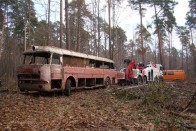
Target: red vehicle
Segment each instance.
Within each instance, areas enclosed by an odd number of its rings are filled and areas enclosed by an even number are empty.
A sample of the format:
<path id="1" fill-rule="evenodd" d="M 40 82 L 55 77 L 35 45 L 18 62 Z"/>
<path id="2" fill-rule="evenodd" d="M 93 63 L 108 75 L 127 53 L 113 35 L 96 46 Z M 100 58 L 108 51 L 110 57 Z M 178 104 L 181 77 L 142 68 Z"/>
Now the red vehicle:
<path id="1" fill-rule="evenodd" d="M 136 64 L 138 65 L 136 67 L 135 62 L 134 60 L 130 60 L 126 59 L 125 61 L 124 59 L 124 63 L 126 63 L 126 68 L 121 69 L 117 76 L 119 76 L 118 79 L 118 83 L 121 85 L 138 84 L 145 84 L 149 82 L 157 81 L 162 80 L 162 76 L 163 72 L 162 73 L 163 67 L 163 66 L 159 64 L 152 64 L 150 61 L 150 64 L 146 65 L 145 67 L 143 63 Z"/>
<path id="2" fill-rule="evenodd" d="M 141 84 L 143 82 L 142 75 L 143 65 L 141 68 L 140 66 L 142 65 L 137 65 L 136 67 L 135 62 L 134 60 L 125 59 L 124 62 L 126 64 L 126 68 L 121 69 L 119 73 L 118 72 L 118 76 L 120 76 L 121 73 L 121 76 L 125 76 L 124 77 L 118 77 L 118 83 L 121 85 L 139 84 Z"/>
<path id="3" fill-rule="evenodd" d="M 66 95 L 70 95 L 71 89 L 82 87 L 83 88 L 89 87 L 108 86 L 117 82 L 116 78 L 117 76 L 117 71 L 114 70 L 114 63 L 112 60 L 105 58 L 89 55 L 72 51 L 61 49 L 56 47 L 42 46 L 35 46 L 29 50 L 24 52 L 24 60 L 23 65 L 19 66 L 17 70 L 18 82 L 18 86 L 21 91 L 44 91 L 48 92 L 59 91 L 63 91 Z"/>

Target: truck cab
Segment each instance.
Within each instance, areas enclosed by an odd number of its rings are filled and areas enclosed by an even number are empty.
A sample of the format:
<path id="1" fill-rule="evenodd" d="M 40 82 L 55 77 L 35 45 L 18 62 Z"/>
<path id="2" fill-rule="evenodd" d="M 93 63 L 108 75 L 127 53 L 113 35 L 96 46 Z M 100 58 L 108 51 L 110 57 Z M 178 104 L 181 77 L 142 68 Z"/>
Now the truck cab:
<path id="1" fill-rule="evenodd" d="M 146 65 L 145 69 L 143 71 L 143 75 L 145 83 L 146 82 L 155 81 L 161 77 L 163 76 L 163 66 L 160 64 L 155 64 L 149 63 L 151 64 Z"/>

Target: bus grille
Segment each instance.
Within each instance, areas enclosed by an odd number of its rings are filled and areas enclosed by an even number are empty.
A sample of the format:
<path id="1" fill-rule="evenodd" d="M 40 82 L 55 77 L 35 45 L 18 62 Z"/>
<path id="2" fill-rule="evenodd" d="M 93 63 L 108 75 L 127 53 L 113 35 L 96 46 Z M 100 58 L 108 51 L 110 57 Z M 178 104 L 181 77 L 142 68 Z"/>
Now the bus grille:
<path id="1" fill-rule="evenodd" d="M 40 75 L 38 74 L 19 74 L 18 77 L 18 79 L 39 79 L 40 77 Z"/>

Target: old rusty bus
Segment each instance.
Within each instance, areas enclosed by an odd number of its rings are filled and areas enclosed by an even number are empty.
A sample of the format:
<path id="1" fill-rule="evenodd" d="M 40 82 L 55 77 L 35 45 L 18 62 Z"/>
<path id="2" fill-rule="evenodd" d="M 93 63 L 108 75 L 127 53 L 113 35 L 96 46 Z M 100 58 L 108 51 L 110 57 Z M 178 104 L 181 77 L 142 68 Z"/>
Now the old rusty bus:
<path id="1" fill-rule="evenodd" d="M 104 86 L 108 87 L 111 84 L 113 84 L 118 81 L 116 79 L 117 73 L 114 69 L 114 62 L 109 59 L 85 54 L 72 51 L 49 46 L 33 46 L 32 49 L 28 50 L 24 52 L 24 60 L 22 65 L 18 67 L 17 72 L 18 82 L 18 86 L 21 91 L 44 91 L 48 92 L 59 91 L 63 91 L 66 95 L 70 95 L 70 92 L 72 89 L 93 87 Z"/>

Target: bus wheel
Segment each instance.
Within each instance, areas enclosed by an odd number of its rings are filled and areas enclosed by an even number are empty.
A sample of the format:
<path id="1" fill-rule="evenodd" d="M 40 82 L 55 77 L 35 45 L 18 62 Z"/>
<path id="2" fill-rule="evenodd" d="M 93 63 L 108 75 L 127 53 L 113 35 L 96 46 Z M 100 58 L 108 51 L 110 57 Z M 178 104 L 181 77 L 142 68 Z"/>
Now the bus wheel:
<path id="1" fill-rule="evenodd" d="M 138 85 L 142 85 L 143 81 L 141 76 L 139 76 L 137 81 L 139 81 L 137 83 Z"/>
<path id="2" fill-rule="evenodd" d="M 108 76 L 105 80 L 105 86 L 106 88 L 110 87 L 111 84 L 110 79 Z"/>
<path id="3" fill-rule="evenodd" d="M 147 77 L 145 75 L 143 79 L 143 84 L 147 84 Z"/>
<path id="4" fill-rule="evenodd" d="M 65 86 L 64 93 L 66 96 L 70 96 L 71 90 L 71 80 L 69 79 L 67 79 Z"/>

